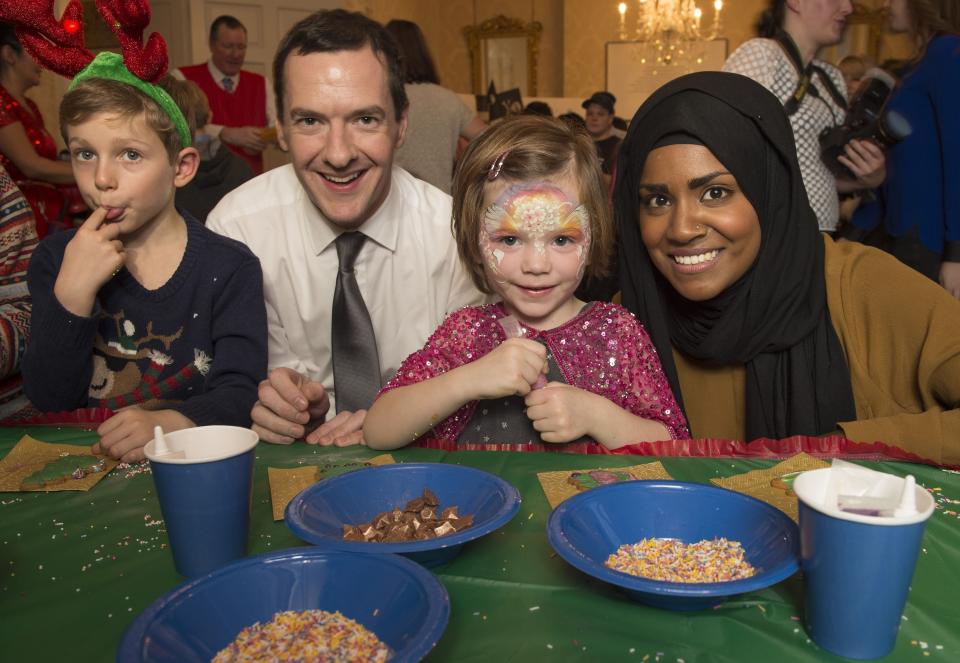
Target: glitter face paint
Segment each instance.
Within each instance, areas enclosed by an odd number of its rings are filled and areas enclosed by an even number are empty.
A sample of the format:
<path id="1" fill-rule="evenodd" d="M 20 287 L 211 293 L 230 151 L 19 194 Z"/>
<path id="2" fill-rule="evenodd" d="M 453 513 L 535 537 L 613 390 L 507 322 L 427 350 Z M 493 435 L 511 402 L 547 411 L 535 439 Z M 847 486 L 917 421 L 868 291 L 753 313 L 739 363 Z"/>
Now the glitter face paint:
<path id="1" fill-rule="evenodd" d="M 586 267 L 590 244 L 590 226 L 588 212 L 569 191 L 576 191 L 575 181 L 570 175 L 553 181 L 538 181 L 489 188 L 487 199 L 497 196 L 484 212 L 479 239 L 487 280 L 514 315 L 531 326 L 548 329 L 565 322 L 564 318 L 572 310 L 571 319 L 580 308 L 573 295 Z"/>

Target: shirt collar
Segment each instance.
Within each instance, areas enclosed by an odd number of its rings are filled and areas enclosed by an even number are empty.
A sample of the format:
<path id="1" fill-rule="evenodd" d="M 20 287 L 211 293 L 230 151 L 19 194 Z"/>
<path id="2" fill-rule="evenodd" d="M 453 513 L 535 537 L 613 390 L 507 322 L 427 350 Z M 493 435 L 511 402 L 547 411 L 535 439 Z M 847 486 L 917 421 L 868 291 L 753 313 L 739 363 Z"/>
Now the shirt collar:
<path id="1" fill-rule="evenodd" d="M 236 89 L 239 79 L 239 74 L 232 76 L 228 76 L 217 68 L 210 59 L 207 63 L 209 72 L 218 86 L 222 86 L 222 80 L 225 78 L 230 78 L 234 84 L 234 89 Z"/>
<path id="2" fill-rule="evenodd" d="M 403 197 L 398 190 L 399 183 L 395 171 L 391 176 L 390 189 L 385 200 L 372 216 L 357 229 L 365 234 L 370 239 L 392 252 L 396 250 L 400 225 L 404 214 L 414 214 L 419 213 L 414 209 L 403 210 Z M 299 186 L 299 202 L 311 239 L 315 255 L 319 255 L 329 247 L 343 231 L 326 219 L 313 203 L 302 186 Z"/>

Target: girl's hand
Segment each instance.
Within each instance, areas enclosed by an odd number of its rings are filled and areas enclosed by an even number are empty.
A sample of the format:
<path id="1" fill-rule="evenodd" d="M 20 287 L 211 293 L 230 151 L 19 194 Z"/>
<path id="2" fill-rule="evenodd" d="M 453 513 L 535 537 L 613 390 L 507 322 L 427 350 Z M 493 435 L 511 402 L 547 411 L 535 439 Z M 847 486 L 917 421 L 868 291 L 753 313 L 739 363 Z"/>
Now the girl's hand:
<path id="1" fill-rule="evenodd" d="M 532 340 L 523 338 L 512 338 L 503 342 L 494 350 L 479 360 L 463 366 L 464 383 L 469 393 L 467 400 L 487 400 L 512 395 L 526 396 L 536 383 L 539 376 L 547 373 L 548 367 L 545 346 Z"/>
<path id="2" fill-rule="evenodd" d="M 564 443 L 579 439 L 593 430 L 592 416 L 603 408 L 594 407 L 594 401 L 601 397 L 581 389 L 558 382 L 550 382 L 543 388 L 530 392 L 525 399 L 527 407 L 526 414 L 533 424 L 534 429 L 540 432 L 542 441 L 549 443 Z"/>
<path id="3" fill-rule="evenodd" d="M 66 246 L 62 263 L 54 287 L 54 294 L 66 309 L 77 316 L 88 317 L 92 311 L 97 292 L 125 265 L 124 244 L 118 239 L 120 231 L 117 223 L 105 223 L 106 210 L 98 207 L 86 220 Z"/>

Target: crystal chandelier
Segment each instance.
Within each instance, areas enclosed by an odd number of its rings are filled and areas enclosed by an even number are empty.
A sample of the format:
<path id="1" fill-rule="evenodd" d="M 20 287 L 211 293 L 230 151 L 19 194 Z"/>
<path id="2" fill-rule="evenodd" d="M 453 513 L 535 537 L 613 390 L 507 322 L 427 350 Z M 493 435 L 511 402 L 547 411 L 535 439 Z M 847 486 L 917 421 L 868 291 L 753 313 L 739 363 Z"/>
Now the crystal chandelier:
<path id="1" fill-rule="evenodd" d="M 620 40 L 625 41 L 631 38 L 644 44 L 640 64 L 669 66 L 689 66 L 702 63 L 706 43 L 719 35 L 723 0 L 713 0 L 713 19 L 709 28 L 703 28 L 701 24 L 703 13 L 694 0 L 636 0 L 635 30 L 633 35 L 628 34 L 627 25 L 628 6 L 626 2 L 619 3 L 618 8 L 620 19 Z"/>

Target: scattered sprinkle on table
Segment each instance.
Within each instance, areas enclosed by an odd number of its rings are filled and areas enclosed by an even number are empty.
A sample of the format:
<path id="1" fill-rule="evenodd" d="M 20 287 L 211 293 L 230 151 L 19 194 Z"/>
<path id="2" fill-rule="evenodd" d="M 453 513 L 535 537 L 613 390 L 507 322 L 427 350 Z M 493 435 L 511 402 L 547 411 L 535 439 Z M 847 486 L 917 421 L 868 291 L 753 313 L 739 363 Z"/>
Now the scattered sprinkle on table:
<path id="1" fill-rule="evenodd" d="M 250 661 L 300 661 L 337 662 L 368 661 L 381 662 L 387 659 L 389 650 L 374 634 L 355 621 L 344 616 L 338 611 L 333 613 L 321 610 L 287 611 L 276 613 L 270 621 L 263 624 L 257 623 L 242 630 L 234 641 L 216 655 L 212 663 L 228 663 Z"/>
<path id="2" fill-rule="evenodd" d="M 752 577 L 757 572 L 744 558 L 745 553 L 740 542 L 719 538 L 686 544 L 676 539 L 650 538 L 635 544 L 625 544 L 607 558 L 606 566 L 617 571 L 654 580 L 685 583 L 703 583 L 724 582 Z"/>

